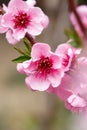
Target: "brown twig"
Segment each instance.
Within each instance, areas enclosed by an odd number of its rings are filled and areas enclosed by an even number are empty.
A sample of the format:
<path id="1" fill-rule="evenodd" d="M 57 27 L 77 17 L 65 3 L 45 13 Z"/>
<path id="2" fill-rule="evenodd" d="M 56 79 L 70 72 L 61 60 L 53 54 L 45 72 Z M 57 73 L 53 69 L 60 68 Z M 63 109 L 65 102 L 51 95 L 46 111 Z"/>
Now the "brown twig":
<path id="1" fill-rule="evenodd" d="M 2 7 L 1 5 L 0 8 L 0 13 L 1 15 L 5 14 L 5 12 Z"/>
<path id="2" fill-rule="evenodd" d="M 28 33 L 27 34 L 26 32 L 25 37 L 30 41 L 31 45 L 34 45 L 36 42 L 34 38 Z"/>
<path id="3" fill-rule="evenodd" d="M 73 12 L 77 20 L 81 30 L 82 30 L 82 31 L 84 35 L 85 37 L 86 35 L 86 30 L 84 26 L 78 13 L 76 9 L 76 5 L 74 1 L 75 0 L 68 0 L 68 7 L 70 12 Z"/>

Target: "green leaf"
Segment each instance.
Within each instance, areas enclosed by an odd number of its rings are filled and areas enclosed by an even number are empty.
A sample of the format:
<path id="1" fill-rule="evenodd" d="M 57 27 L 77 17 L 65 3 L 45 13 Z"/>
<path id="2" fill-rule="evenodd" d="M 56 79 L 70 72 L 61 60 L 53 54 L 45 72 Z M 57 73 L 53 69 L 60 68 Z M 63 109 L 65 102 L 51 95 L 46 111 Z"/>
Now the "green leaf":
<path id="1" fill-rule="evenodd" d="M 70 42 L 72 46 L 77 47 L 75 48 L 82 47 L 83 43 L 82 45 L 82 41 L 80 37 L 76 31 L 72 29 L 73 30 L 65 30 L 65 32 L 66 36 L 70 39 L 72 39 L 72 42 Z"/>
<path id="2" fill-rule="evenodd" d="M 13 48 L 21 54 L 26 56 L 26 53 L 18 48 L 15 47 Z"/>
<path id="3" fill-rule="evenodd" d="M 18 57 L 12 60 L 12 61 L 17 63 L 21 63 L 25 61 L 30 59 L 32 57 L 26 56 L 22 56 Z"/>
<path id="4" fill-rule="evenodd" d="M 24 37 L 23 42 L 26 48 L 22 49 L 22 50 L 19 48 L 14 47 L 15 50 L 21 54 L 23 55 L 21 56 L 20 56 L 12 60 L 12 61 L 17 63 L 21 63 L 25 61 L 30 59 L 31 58 L 30 53 L 31 55 L 31 48 L 29 40 L 26 38 L 25 39 Z"/>
<path id="5" fill-rule="evenodd" d="M 29 53 L 30 55 L 31 51 L 31 48 L 29 40 L 25 37 L 23 40 L 25 46 Z"/>

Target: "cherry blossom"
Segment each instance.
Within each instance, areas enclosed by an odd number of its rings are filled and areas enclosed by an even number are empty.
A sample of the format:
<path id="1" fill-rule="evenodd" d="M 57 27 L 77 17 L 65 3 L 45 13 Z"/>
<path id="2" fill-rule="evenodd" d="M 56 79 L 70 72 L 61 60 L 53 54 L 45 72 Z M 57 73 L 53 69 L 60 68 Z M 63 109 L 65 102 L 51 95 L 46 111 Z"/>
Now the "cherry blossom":
<path id="1" fill-rule="evenodd" d="M 81 49 L 77 49 L 73 47 L 69 44 L 69 42 L 63 44 L 61 44 L 58 46 L 55 53 L 58 55 L 62 58 L 62 65 L 65 70 L 66 71 L 67 71 L 72 67 L 75 60 L 78 55 L 79 54 L 80 54 Z"/>
<path id="2" fill-rule="evenodd" d="M 39 7 L 33 6 L 35 5 L 35 1 L 33 0 L 29 0 L 25 1 L 21 0 L 11 0 L 8 5 L 8 6 L 7 8 L 4 4 L 3 6 L 3 10 L 6 12 L 2 15 L 1 14 L 0 21 L 0 33 L 2 33 L 6 32 L 6 37 L 9 43 L 11 44 L 15 44 L 20 41 L 20 40 L 24 38 L 25 34 L 28 33 L 33 36 L 37 36 L 38 35 L 42 32 L 44 28 L 46 28 L 49 22 L 48 18 Z"/>
<path id="3" fill-rule="evenodd" d="M 61 82 L 61 80 L 64 74 L 64 70 L 62 69 L 61 58 L 57 55 L 55 53 L 51 52 L 50 46 L 44 43 L 35 43 L 37 44 L 33 45 L 31 53 L 31 59 L 22 63 L 20 63 L 17 65 L 17 69 L 19 72 L 27 75 L 27 79 L 26 77 L 25 81 L 28 87 L 34 90 L 37 90 L 42 91 L 47 90 L 51 85 L 54 88 L 58 87 Z"/>
<path id="4" fill-rule="evenodd" d="M 56 51 L 55 52 L 60 58 L 61 56 L 62 62 L 62 68 L 64 69 L 64 73 L 65 73 L 70 70 L 71 70 L 73 66 L 77 56 L 78 56 L 79 53 L 80 55 L 81 49 L 77 49 L 71 46 L 69 43 L 71 40 L 70 40 L 66 43 L 65 43 L 58 45 Z M 57 88 L 52 88 L 54 87 L 50 86 L 47 91 L 50 93 L 57 93 Z M 66 82 L 68 82 L 67 79 L 66 77 Z M 65 79 L 64 77 L 63 81 Z M 68 75 L 64 76 L 65 77 Z"/>
<path id="5" fill-rule="evenodd" d="M 61 85 L 58 87 L 57 92 L 59 93 L 57 93 L 60 98 L 65 102 L 66 108 L 72 111 L 76 112 L 79 111 L 77 112 L 82 112 L 87 111 L 87 58 L 85 57 L 80 57 L 82 58 L 78 58 L 76 62 L 77 63 L 73 63 L 76 65 L 72 68 L 72 71 L 67 72 L 62 80 Z"/>

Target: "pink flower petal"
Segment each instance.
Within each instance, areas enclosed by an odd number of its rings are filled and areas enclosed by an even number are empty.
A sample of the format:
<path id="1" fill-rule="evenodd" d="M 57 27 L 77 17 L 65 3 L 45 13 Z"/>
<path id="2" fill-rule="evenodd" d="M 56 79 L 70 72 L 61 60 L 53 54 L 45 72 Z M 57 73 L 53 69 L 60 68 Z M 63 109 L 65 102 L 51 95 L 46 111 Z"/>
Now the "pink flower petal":
<path id="1" fill-rule="evenodd" d="M 72 56 L 77 53 L 74 52 L 78 50 L 76 49 L 69 44 L 68 43 L 66 44 L 65 42 L 64 44 L 60 44 L 57 48 L 55 52 L 57 54 L 63 58 L 65 58 L 66 54 L 70 56 Z M 79 53 L 80 53 L 80 52 L 79 51 Z"/>
<path id="2" fill-rule="evenodd" d="M 25 81 L 27 86 L 30 88 L 32 88 L 34 90 L 44 91 L 48 89 L 50 85 L 50 82 L 46 79 L 44 77 L 40 77 L 36 75 L 31 75 L 27 77 Z"/>
<path id="3" fill-rule="evenodd" d="M 56 69 L 54 70 L 52 70 L 48 76 L 48 79 L 51 83 L 52 87 L 58 87 L 59 86 L 64 75 L 64 74 L 63 70 L 59 69 L 60 70 Z"/>
<path id="4" fill-rule="evenodd" d="M 27 75 L 35 73 L 37 70 L 37 61 L 28 60 L 28 61 L 23 62 L 24 71 Z"/>
<path id="5" fill-rule="evenodd" d="M 61 83 L 57 90 L 57 94 L 62 100 L 66 101 L 68 97 L 72 94 L 72 78 L 67 74 L 66 73 L 62 79 Z"/>
<path id="6" fill-rule="evenodd" d="M 78 96 L 73 94 L 74 95 L 71 95 L 67 100 L 69 104 L 70 102 L 71 106 L 76 107 L 85 107 L 87 104 L 84 100 L 84 99 Z"/>
<path id="7" fill-rule="evenodd" d="M 8 9 L 6 5 L 4 3 L 3 5 L 3 9 L 6 13 L 8 10 Z"/>
<path id="8" fill-rule="evenodd" d="M 47 27 L 49 23 L 49 19 L 48 16 L 44 15 L 43 18 L 43 19 L 41 23 L 44 28 L 46 28 Z"/>
<path id="9" fill-rule="evenodd" d="M 34 59 L 38 59 L 42 57 L 43 56 L 44 56 L 48 57 L 50 54 L 49 55 L 50 47 L 48 44 L 42 43 L 37 43 L 35 44 L 34 44 L 32 48 L 31 57 Z"/>
<path id="10" fill-rule="evenodd" d="M 13 29 L 14 25 L 13 21 L 12 20 L 13 16 L 12 13 L 5 13 L 3 16 L 3 20 L 2 24 L 6 27 L 11 28 L 9 29 Z"/>
<path id="11" fill-rule="evenodd" d="M 2 17 L 4 16 L 0 15 L 0 33 L 5 33 L 8 29 L 8 27 L 4 27 L 2 23 Z"/>
<path id="12" fill-rule="evenodd" d="M 22 63 L 18 63 L 16 69 L 17 67 L 17 71 L 21 74 L 25 74 L 24 70 L 23 65 Z"/>
<path id="13" fill-rule="evenodd" d="M 63 88 L 59 86 L 57 90 L 57 92 L 58 98 L 59 96 L 61 100 L 62 99 L 64 101 L 66 101 L 68 97 L 72 94 L 70 91 Z"/>
<path id="14" fill-rule="evenodd" d="M 35 5 L 36 3 L 36 1 L 34 0 L 28 0 L 25 2 L 29 5 L 27 6 L 31 6 L 30 7 Z"/>
<path id="15" fill-rule="evenodd" d="M 27 32 L 33 36 L 37 36 L 38 35 L 42 32 L 43 28 L 43 26 L 39 23 L 34 22 L 32 21 L 29 25 L 27 29 Z"/>
<path id="16" fill-rule="evenodd" d="M 62 44 L 60 44 L 57 48 L 55 52 L 56 54 L 63 55 L 66 53 L 69 48 L 70 48 L 72 47 L 68 44 L 64 43 Z"/>
<path id="17" fill-rule="evenodd" d="M 40 21 L 40 23 L 43 19 L 43 15 L 45 15 L 39 7 L 32 7 L 29 11 L 29 12 L 31 19 L 37 23 Z"/>
<path id="18" fill-rule="evenodd" d="M 9 43 L 9 44 L 13 44 L 14 46 L 18 41 L 13 37 L 13 33 L 10 29 L 6 34 L 6 37 Z"/>
<path id="19" fill-rule="evenodd" d="M 43 27 L 47 27 L 48 23 L 49 23 L 49 19 L 48 18 L 39 7 L 33 7 L 35 8 L 31 8 L 29 14 L 30 12 L 30 16 L 33 22 L 34 20 L 36 24 L 37 22 L 37 25 L 40 21 L 40 23 Z"/>
<path id="20" fill-rule="evenodd" d="M 19 29 L 15 30 L 15 32 L 13 33 L 13 37 L 19 41 L 24 38 L 25 34 L 25 30 L 23 29 Z"/>
<path id="21" fill-rule="evenodd" d="M 62 62 L 61 58 L 57 55 L 55 55 L 51 53 L 50 59 L 51 59 L 53 66 L 52 67 L 56 69 L 61 68 L 62 64 Z"/>
<path id="22" fill-rule="evenodd" d="M 37 66 L 37 62 L 33 62 L 30 60 L 26 60 L 28 61 L 24 61 L 23 63 L 18 63 L 17 66 L 17 71 L 22 74 L 25 73 L 27 75 L 31 74 L 32 72 L 32 74 L 36 72 Z"/>
<path id="23" fill-rule="evenodd" d="M 9 11 L 13 11 L 14 9 L 14 13 L 16 11 L 26 9 L 24 10 L 28 9 L 29 5 L 25 2 L 22 0 L 11 0 L 8 5 Z"/>
<path id="24" fill-rule="evenodd" d="M 35 35 L 35 36 L 40 34 L 42 32 L 43 28 L 47 27 L 47 26 L 49 22 L 48 17 L 43 13 L 41 9 L 37 7 L 34 7 L 30 9 L 28 13 L 30 17 L 30 21 L 31 21 L 29 25 L 27 30 L 29 34 L 34 35 Z"/>

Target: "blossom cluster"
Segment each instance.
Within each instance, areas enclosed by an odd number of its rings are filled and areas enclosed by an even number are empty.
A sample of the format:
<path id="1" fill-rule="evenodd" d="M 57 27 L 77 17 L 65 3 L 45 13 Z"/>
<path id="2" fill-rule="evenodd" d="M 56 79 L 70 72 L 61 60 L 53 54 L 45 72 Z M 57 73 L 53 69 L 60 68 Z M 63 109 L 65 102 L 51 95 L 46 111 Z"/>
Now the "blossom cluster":
<path id="1" fill-rule="evenodd" d="M 6 38 L 10 44 L 14 45 L 18 43 L 20 41 L 26 37 L 28 41 L 24 41 L 25 47 L 26 45 L 27 50 L 28 51 L 24 52 L 16 48 L 16 50 L 23 54 L 24 55 L 12 61 L 18 61 L 17 66 L 17 71 L 22 74 L 26 74 L 25 82 L 28 88 L 33 91 L 44 91 L 55 94 L 61 99 L 64 101 L 66 108 L 72 111 L 78 111 L 80 112 L 87 111 L 87 57 L 84 52 L 82 48 L 76 48 L 70 44 L 74 41 L 70 38 L 68 42 L 58 45 L 54 53 L 51 51 L 51 47 L 46 43 L 38 42 L 35 41 L 35 37 L 40 34 L 41 34 L 42 30 L 48 26 L 49 20 L 48 16 L 44 14 L 42 10 L 39 7 L 35 6 L 36 2 L 35 0 L 29 0 L 25 1 L 21 0 L 10 0 L 10 1 L 7 7 L 4 3 L 0 11 L 0 33 L 6 33 Z M 86 43 L 86 37 L 85 33 L 80 26 L 79 21 L 75 14 L 72 11 L 70 14 L 70 18 L 73 25 L 76 31 L 81 38 L 83 42 L 85 41 Z M 80 19 L 82 19 L 82 25 L 86 30 L 87 28 L 87 6 L 83 5 L 84 6 L 77 7 L 76 12 L 79 16 Z M 32 46 L 28 44 L 29 40 Z"/>

